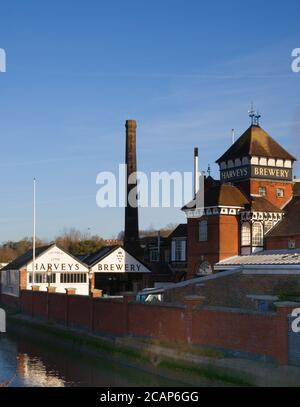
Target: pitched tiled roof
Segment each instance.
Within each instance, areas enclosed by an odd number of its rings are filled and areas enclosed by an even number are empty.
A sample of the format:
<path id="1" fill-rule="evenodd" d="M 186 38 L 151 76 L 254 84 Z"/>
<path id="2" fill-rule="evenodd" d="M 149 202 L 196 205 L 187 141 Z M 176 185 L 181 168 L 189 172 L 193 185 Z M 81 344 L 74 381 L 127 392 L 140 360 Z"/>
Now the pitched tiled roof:
<path id="1" fill-rule="evenodd" d="M 219 184 L 221 185 L 214 186 L 205 190 L 205 208 L 212 207 L 218 207 L 222 206 L 227 207 L 239 207 L 243 208 L 246 204 L 250 204 L 249 200 L 240 190 L 240 189 L 230 184 Z M 183 208 L 183 210 L 193 209 L 189 203 L 188 205 Z"/>
<path id="2" fill-rule="evenodd" d="M 21 255 L 14 260 L 2 269 L 3 270 L 18 270 L 22 268 L 32 261 L 33 259 L 33 251 L 32 249 Z M 55 245 L 53 244 L 45 246 L 37 248 L 36 249 L 36 258 L 43 254 L 45 252 L 53 246 Z"/>
<path id="3" fill-rule="evenodd" d="M 263 197 L 252 197 L 251 208 L 252 211 L 259 212 L 266 212 L 270 213 L 277 212 L 282 213 L 282 210 Z"/>
<path id="4" fill-rule="evenodd" d="M 221 162 L 244 157 L 251 157 L 255 156 L 260 157 L 267 157 L 294 161 L 297 159 L 290 154 L 280 145 L 266 132 L 262 128 L 258 126 L 252 125 L 246 131 L 216 162 L 220 164 Z"/>
<path id="5" fill-rule="evenodd" d="M 292 200 L 284 209 L 285 215 L 282 221 L 276 226 L 271 230 L 267 236 L 267 238 L 272 237 L 282 237 L 289 236 L 300 235 L 300 196 L 295 196 Z"/>
<path id="6" fill-rule="evenodd" d="M 245 195 L 236 187 L 232 185 L 228 184 L 222 184 L 218 186 L 213 187 L 206 192 L 205 197 L 205 207 L 218 206 L 233 206 L 242 207 L 249 202 Z"/>

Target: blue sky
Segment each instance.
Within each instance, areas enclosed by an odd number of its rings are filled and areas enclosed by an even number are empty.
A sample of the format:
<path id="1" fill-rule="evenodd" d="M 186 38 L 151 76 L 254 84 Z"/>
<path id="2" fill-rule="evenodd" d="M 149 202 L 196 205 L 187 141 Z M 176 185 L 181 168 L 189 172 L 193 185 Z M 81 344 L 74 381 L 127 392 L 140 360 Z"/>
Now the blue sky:
<path id="1" fill-rule="evenodd" d="M 217 168 L 213 163 L 230 144 L 232 127 L 239 135 L 250 125 L 247 113 L 252 99 L 262 115 L 262 126 L 274 137 L 299 158 L 300 108 L 300 75 L 291 71 L 291 50 L 300 47 L 299 0 L 274 1 L 242 0 L 217 1 L 183 0 L 134 0 L 44 1 L 0 0 L 0 46 L 7 52 L 7 72 L 0 75 L 0 129 L 1 149 L 0 172 L 1 193 L 0 208 L 0 242 L 32 234 L 32 177 L 38 178 L 38 235 L 50 240 L 66 227 L 73 227 L 106 237 L 115 236 L 123 227 L 123 209 L 99 209 L 96 204 L 96 176 L 101 171 L 116 171 L 118 163 L 124 162 L 124 122 L 129 118 L 138 120 L 138 166 L 143 171 L 192 171 L 193 146 L 199 146 L 201 167 L 205 170 L 210 162 L 213 166 L 214 175 L 218 176 Z M 185 221 L 179 209 L 145 209 L 140 211 L 141 228 L 154 227 Z"/>

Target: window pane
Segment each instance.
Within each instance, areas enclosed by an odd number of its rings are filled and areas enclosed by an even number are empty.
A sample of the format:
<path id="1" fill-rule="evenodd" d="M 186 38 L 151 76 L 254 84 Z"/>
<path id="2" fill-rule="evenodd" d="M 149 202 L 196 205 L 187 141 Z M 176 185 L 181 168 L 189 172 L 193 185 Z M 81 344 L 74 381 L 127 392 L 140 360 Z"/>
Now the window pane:
<path id="1" fill-rule="evenodd" d="M 208 239 L 208 225 L 207 221 L 201 221 L 199 224 L 199 241 L 202 242 L 207 241 Z"/>
<path id="2" fill-rule="evenodd" d="M 260 187 L 259 190 L 259 195 L 262 196 L 266 196 L 266 187 Z"/>
<path id="3" fill-rule="evenodd" d="M 248 223 L 243 223 L 242 228 L 242 246 L 250 246 L 251 244 L 251 228 L 250 223 L 246 222 Z"/>
<path id="4" fill-rule="evenodd" d="M 284 190 L 280 188 L 278 188 L 277 191 L 277 197 L 284 197 Z"/>
<path id="5" fill-rule="evenodd" d="M 261 223 L 257 222 L 256 221 L 253 225 L 252 232 L 252 245 L 255 246 L 263 246 L 263 227 Z"/>

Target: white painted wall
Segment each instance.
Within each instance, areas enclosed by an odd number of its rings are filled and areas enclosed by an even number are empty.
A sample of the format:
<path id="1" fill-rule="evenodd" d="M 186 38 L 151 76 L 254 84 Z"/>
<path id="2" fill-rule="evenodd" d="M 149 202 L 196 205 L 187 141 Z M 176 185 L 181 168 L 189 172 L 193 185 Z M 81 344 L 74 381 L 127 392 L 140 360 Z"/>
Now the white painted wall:
<path id="1" fill-rule="evenodd" d="M 56 293 L 64 293 L 65 295 L 67 287 L 68 288 L 76 288 L 76 295 L 89 295 L 89 280 L 87 276 L 87 283 L 83 283 L 81 284 L 77 283 L 63 284 L 58 284 L 57 282 L 50 285 L 56 287 Z M 35 285 L 40 286 L 39 291 L 46 292 L 47 290 L 48 284 L 44 284 L 36 283 Z M 31 290 L 31 284 L 28 283 L 27 288 L 29 290 Z"/>
<path id="2" fill-rule="evenodd" d="M 19 295 L 19 270 L 2 270 L 1 273 L 1 290 L 3 294 L 10 295 L 18 297 Z"/>
<path id="3" fill-rule="evenodd" d="M 54 246 L 40 256 L 36 258 L 35 267 L 35 273 L 45 273 L 49 270 L 56 274 L 56 282 L 51 284 L 52 286 L 56 287 L 56 292 L 61 293 L 65 293 L 65 288 L 76 288 L 76 294 L 81 295 L 89 295 L 89 269 L 77 260 L 60 249 L 56 246 Z M 86 283 L 60 283 L 60 278 L 62 273 L 84 273 L 87 275 L 86 279 Z M 32 273 L 33 268 L 33 264 L 31 261 L 27 266 L 27 289 L 31 290 L 32 285 L 29 281 L 29 273 Z M 46 283 L 37 283 L 33 284 L 40 286 L 40 291 L 47 291 L 48 284 Z"/>
<path id="4" fill-rule="evenodd" d="M 122 248 L 117 248 L 116 250 L 91 268 L 91 271 L 97 273 L 150 273 L 150 270 L 146 267 L 140 262 L 128 253 Z"/>

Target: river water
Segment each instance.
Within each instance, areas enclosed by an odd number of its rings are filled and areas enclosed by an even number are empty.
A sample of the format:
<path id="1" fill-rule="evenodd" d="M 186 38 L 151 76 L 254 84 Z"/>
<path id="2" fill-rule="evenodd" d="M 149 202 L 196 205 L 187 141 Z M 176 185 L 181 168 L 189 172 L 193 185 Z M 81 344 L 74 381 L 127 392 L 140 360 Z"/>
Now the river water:
<path id="1" fill-rule="evenodd" d="M 0 334 L 0 385 L 8 382 L 10 387 L 78 387 L 86 386 L 90 387 L 143 386 L 181 386 L 183 383 L 162 378 L 161 376 L 155 374 L 147 373 L 141 370 L 122 364 L 116 359 L 86 357 L 81 354 L 77 354 L 75 350 L 67 351 L 59 348 L 59 344 L 53 347 L 43 341 L 31 340 L 21 334 L 15 335 Z"/>

